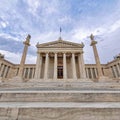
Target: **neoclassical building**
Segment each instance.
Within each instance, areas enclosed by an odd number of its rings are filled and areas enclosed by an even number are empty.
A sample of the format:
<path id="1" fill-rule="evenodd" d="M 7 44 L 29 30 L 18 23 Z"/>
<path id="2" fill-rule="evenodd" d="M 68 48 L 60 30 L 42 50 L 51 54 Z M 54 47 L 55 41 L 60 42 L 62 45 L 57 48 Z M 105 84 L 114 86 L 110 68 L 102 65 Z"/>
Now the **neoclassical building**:
<path id="1" fill-rule="evenodd" d="M 82 43 L 76 43 L 63 40 L 61 37 L 58 40 L 51 42 L 41 44 L 37 43 L 36 48 L 37 46 L 37 57 L 36 64 L 25 64 L 25 60 L 27 55 L 28 46 L 30 45 L 30 40 L 31 36 L 29 34 L 26 39 L 23 43 L 24 43 L 24 48 L 20 64 L 16 64 L 9 62 L 11 61 L 6 60 L 2 54 L 0 54 L 0 77 L 1 81 L 7 81 L 17 76 L 22 78 L 24 82 L 24 80 L 28 80 L 29 81 L 30 79 L 34 80 L 34 79 L 46 81 L 48 80 L 52 81 L 61 80 L 68 81 L 75 80 L 90 79 L 93 81 L 97 81 L 102 78 L 107 78 L 116 79 L 120 78 L 120 54 L 112 61 L 106 64 L 100 64 L 100 61 L 97 49 L 96 47 L 97 41 L 94 40 L 94 36 L 91 34 L 90 38 L 91 40 L 91 46 L 92 46 L 95 58 L 96 64 L 85 64 L 84 61 L 84 50 L 83 52 L 84 44 Z"/>

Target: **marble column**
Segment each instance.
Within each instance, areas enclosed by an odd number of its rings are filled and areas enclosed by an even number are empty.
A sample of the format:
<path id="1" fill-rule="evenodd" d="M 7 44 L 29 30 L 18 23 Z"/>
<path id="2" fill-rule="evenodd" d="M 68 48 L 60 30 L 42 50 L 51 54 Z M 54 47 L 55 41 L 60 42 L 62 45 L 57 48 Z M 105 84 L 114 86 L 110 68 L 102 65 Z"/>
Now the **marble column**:
<path id="1" fill-rule="evenodd" d="M 18 76 L 22 78 L 24 67 L 25 62 L 28 49 L 28 46 L 30 46 L 30 40 L 31 36 L 29 35 L 28 35 L 25 42 L 22 43 L 25 45 L 24 48 L 21 60 L 19 70 Z"/>
<path id="2" fill-rule="evenodd" d="M 0 72 L 2 67 L 2 62 L 0 58 Z"/>
<path id="3" fill-rule="evenodd" d="M 46 53 L 45 62 L 45 68 L 44 75 L 44 79 L 46 79 L 47 81 L 48 77 L 48 69 L 49 61 L 49 57 L 48 53 Z"/>
<path id="4" fill-rule="evenodd" d="M 95 73 L 96 79 L 98 77 L 97 70 L 98 69 L 94 68 L 95 69 Z"/>
<path id="5" fill-rule="evenodd" d="M 32 78 L 34 78 L 34 68 L 32 68 Z"/>
<path id="6" fill-rule="evenodd" d="M 67 71 L 66 58 L 66 53 L 63 53 L 63 78 L 66 79 L 67 79 Z"/>
<path id="7" fill-rule="evenodd" d="M 29 77 L 30 75 L 30 68 L 28 68 L 28 70 L 27 79 L 31 78 Z"/>
<path id="8" fill-rule="evenodd" d="M 4 64 L 2 64 L 1 67 L 0 73 L 0 77 L 4 75 L 1 74 L 3 74 Z"/>
<path id="9" fill-rule="evenodd" d="M 75 58 L 75 53 L 72 53 L 72 63 L 73 75 L 73 79 L 77 79 L 76 71 Z"/>
<path id="10" fill-rule="evenodd" d="M 2 68 L 2 63 L 4 58 L 4 54 L 3 56 L 0 52 L 0 72 Z"/>
<path id="11" fill-rule="evenodd" d="M 5 66 L 7 65 L 3 65 L 2 69 L 1 70 L 1 77 L 4 77 Z"/>
<path id="12" fill-rule="evenodd" d="M 98 75 L 99 79 L 101 77 L 103 77 L 103 75 L 102 71 L 99 57 L 98 52 L 96 47 L 97 41 L 94 40 L 94 37 L 91 33 L 90 39 L 91 37 L 91 46 L 93 46 L 93 50 L 95 58 L 97 70 L 98 70 Z"/>
<path id="13" fill-rule="evenodd" d="M 41 75 L 40 77 L 41 74 L 42 64 L 42 57 L 41 53 L 38 52 L 37 55 L 36 67 L 35 74 L 35 79 L 40 79 Z"/>
<path id="14" fill-rule="evenodd" d="M 36 64 L 35 77 L 33 78 L 38 79 L 39 79 L 38 74 L 39 74 L 39 70 L 40 58 L 40 53 L 38 51 L 37 56 Z"/>
<path id="15" fill-rule="evenodd" d="M 88 68 L 86 68 L 86 77 L 89 78 Z"/>
<path id="16" fill-rule="evenodd" d="M 7 73 L 8 67 L 6 64 L 4 74 L 3 78 L 4 77 L 5 78 Z"/>
<path id="17" fill-rule="evenodd" d="M 92 67 L 91 69 L 90 67 L 91 76 L 92 80 L 94 78 L 93 73 Z"/>
<path id="18" fill-rule="evenodd" d="M 26 68 L 24 68 L 23 78 L 25 78 Z"/>
<path id="19" fill-rule="evenodd" d="M 113 66 L 113 70 L 116 78 L 117 78 L 117 72 L 115 66 Z"/>
<path id="20" fill-rule="evenodd" d="M 83 56 L 83 53 L 82 53 L 78 55 L 79 67 L 80 74 L 80 78 L 86 78 L 85 67 Z"/>
<path id="21" fill-rule="evenodd" d="M 55 53 L 54 56 L 54 79 L 57 79 L 57 53 Z"/>
<path id="22" fill-rule="evenodd" d="M 118 70 L 119 78 L 120 76 L 120 69 L 118 63 L 116 66 Z"/>

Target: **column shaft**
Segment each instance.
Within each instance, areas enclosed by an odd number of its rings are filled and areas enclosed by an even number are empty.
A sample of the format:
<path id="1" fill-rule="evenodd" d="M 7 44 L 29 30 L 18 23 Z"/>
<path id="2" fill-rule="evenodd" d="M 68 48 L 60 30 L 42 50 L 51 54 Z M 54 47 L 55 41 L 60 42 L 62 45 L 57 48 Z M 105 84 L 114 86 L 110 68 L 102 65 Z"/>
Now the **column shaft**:
<path id="1" fill-rule="evenodd" d="M 115 74 L 116 77 L 118 77 L 117 70 L 116 66 L 114 65 L 113 67 Z"/>
<path id="2" fill-rule="evenodd" d="M 77 79 L 76 70 L 75 59 L 75 55 L 76 54 L 72 53 L 72 63 L 73 75 L 73 79 Z"/>
<path id="3" fill-rule="evenodd" d="M 91 76 L 92 80 L 94 77 L 93 76 L 93 72 L 92 68 L 90 68 Z"/>
<path id="4" fill-rule="evenodd" d="M 95 73 L 96 79 L 98 77 L 97 70 L 98 69 L 94 68 L 95 69 Z"/>
<path id="5" fill-rule="evenodd" d="M 19 69 L 18 76 L 22 78 L 23 74 L 24 66 L 25 62 L 28 49 L 28 46 L 30 46 L 30 40 L 31 36 L 29 34 L 26 39 L 23 43 L 24 43 L 24 48 L 21 60 Z"/>
<path id="6" fill-rule="evenodd" d="M 26 68 L 24 68 L 23 78 L 25 78 Z"/>
<path id="7" fill-rule="evenodd" d="M 98 54 L 97 49 L 95 45 L 93 45 L 93 49 L 96 62 L 97 70 L 98 68 L 98 73 L 99 77 L 102 76 L 103 76 L 103 75 L 100 62 Z"/>
<path id="8" fill-rule="evenodd" d="M 88 68 L 86 68 L 86 77 L 89 78 Z"/>
<path id="9" fill-rule="evenodd" d="M 54 56 L 54 79 L 57 79 L 57 53 L 55 53 Z"/>
<path id="10" fill-rule="evenodd" d="M 0 77 L 4 76 L 1 74 L 3 74 L 4 64 L 2 64 L 1 68 Z"/>
<path id="11" fill-rule="evenodd" d="M 35 79 L 39 79 L 38 74 L 39 74 L 39 70 L 40 58 L 40 53 L 37 53 L 37 57 L 36 66 L 35 75 Z"/>
<path id="12" fill-rule="evenodd" d="M 116 66 L 118 70 L 119 78 L 120 76 L 120 69 L 118 63 Z"/>
<path id="13" fill-rule="evenodd" d="M 32 68 L 32 78 L 34 78 L 34 68 Z"/>
<path id="14" fill-rule="evenodd" d="M 30 68 L 28 68 L 27 80 L 28 78 L 29 80 L 30 72 Z"/>
<path id="15" fill-rule="evenodd" d="M 4 73 L 4 76 L 3 76 L 5 79 L 7 72 L 8 66 L 6 65 Z"/>
<path id="16" fill-rule="evenodd" d="M 78 55 L 79 67 L 80 74 L 80 78 L 86 78 L 85 67 L 83 56 L 83 53 L 82 53 Z"/>
<path id="17" fill-rule="evenodd" d="M 24 47 L 23 54 L 21 59 L 19 71 L 18 76 L 22 77 L 23 73 L 24 66 L 27 53 L 28 47 L 28 45 L 25 45 Z"/>
<path id="18" fill-rule="evenodd" d="M 66 79 L 67 79 L 67 72 L 66 59 L 66 53 L 63 53 L 63 78 Z"/>
<path id="19" fill-rule="evenodd" d="M 44 78 L 44 79 L 48 79 L 48 71 L 49 59 L 48 53 L 46 53 L 45 65 Z"/>

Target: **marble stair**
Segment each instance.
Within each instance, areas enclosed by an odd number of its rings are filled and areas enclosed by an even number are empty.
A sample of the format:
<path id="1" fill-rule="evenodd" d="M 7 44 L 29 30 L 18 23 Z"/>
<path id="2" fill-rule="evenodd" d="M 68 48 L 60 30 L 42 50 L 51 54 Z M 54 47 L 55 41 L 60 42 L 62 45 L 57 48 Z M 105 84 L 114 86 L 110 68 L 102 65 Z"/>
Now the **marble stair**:
<path id="1" fill-rule="evenodd" d="M 82 82 L 74 82 L 70 83 L 66 82 L 58 82 L 60 83 L 55 82 L 51 83 L 47 82 L 48 83 L 19 83 L 15 84 L 11 83 L 2 83 L 1 87 L 0 88 L 0 120 L 93 120 L 91 119 L 98 120 L 119 120 L 120 116 L 120 83 L 118 82 L 106 82 L 96 83 L 92 82 L 88 83 Z"/>

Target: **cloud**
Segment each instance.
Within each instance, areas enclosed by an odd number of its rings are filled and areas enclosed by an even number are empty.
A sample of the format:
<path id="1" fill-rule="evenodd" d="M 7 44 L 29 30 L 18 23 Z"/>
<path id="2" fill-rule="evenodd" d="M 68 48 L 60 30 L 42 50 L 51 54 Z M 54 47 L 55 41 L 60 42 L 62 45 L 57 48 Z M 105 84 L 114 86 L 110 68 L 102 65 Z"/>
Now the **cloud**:
<path id="1" fill-rule="evenodd" d="M 20 63 L 21 58 L 21 54 L 19 53 L 15 53 L 3 50 L 0 50 L 0 54 L 1 53 L 5 56 L 5 60 L 6 58 L 9 62 L 10 59 L 10 62 L 16 63 Z"/>
<path id="2" fill-rule="evenodd" d="M 94 62 L 94 58 L 92 50 L 93 49 L 89 46 L 90 42 L 89 36 L 92 32 L 95 36 L 95 38 L 98 42 L 97 46 L 101 59 L 103 55 L 102 63 L 103 61 L 104 63 L 109 60 L 119 51 L 120 51 L 119 46 L 119 37 L 120 30 L 119 32 L 120 26 L 120 0 L 107 0 L 103 1 L 93 0 L 95 1 L 87 0 L 84 1 L 82 0 L 30 0 L 2 0 L 0 3 L 0 49 L 5 51 L 12 52 L 15 54 L 17 49 L 21 49 L 21 51 L 18 50 L 19 54 L 22 53 L 23 47 L 22 41 L 24 41 L 27 35 L 27 34 L 31 34 L 32 38 L 31 39 L 31 47 L 29 47 L 28 56 L 32 57 L 32 61 L 34 61 L 34 56 L 36 56 L 36 46 L 37 42 L 42 43 L 57 40 L 59 36 L 59 27 L 62 27 L 62 39 L 67 40 L 80 43 L 80 42 L 84 42 L 85 46 L 84 50 L 85 52 L 85 61 L 90 63 Z M 107 51 L 102 52 L 101 46 L 107 48 L 111 53 L 111 55 L 107 54 Z M 10 56 L 10 61 L 13 60 Z M 26 60 L 30 63 L 29 59 Z M 11 50 L 10 47 L 8 47 L 11 46 Z"/>

